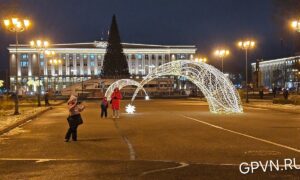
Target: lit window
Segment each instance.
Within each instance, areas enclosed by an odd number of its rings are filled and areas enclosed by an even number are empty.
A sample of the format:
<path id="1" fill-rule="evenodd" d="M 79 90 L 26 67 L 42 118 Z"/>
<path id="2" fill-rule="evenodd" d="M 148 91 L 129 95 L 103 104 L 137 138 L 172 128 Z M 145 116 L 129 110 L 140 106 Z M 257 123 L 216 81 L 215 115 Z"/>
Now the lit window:
<path id="1" fill-rule="evenodd" d="M 23 60 L 20 62 L 20 66 L 24 68 L 24 67 L 28 67 L 28 60 Z"/>
<path id="2" fill-rule="evenodd" d="M 95 57 L 93 54 L 91 55 L 90 56 L 91 59 L 95 59 Z"/>
<path id="3" fill-rule="evenodd" d="M 21 57 L 23 59 L 28 59 L 28 54 L 22 54 Z"/>
<path id="4" fill-rule="evenodd" d="M 140 54 L 138 54 L 137 57 L 140 61 L 142 59 L 142 55 Z"/>
<path id="5" fill-rule="evenodd" d="M 94 61 L 90 61 L 90 66 L 93 67 L 95 66 L 95 62 Z"/>

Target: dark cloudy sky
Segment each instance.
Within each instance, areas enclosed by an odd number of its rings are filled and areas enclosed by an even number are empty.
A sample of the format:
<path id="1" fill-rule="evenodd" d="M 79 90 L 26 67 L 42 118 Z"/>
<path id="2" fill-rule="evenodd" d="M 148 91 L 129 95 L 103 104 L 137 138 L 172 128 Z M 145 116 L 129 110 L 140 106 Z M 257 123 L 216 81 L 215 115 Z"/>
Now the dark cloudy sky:
<path id="1" fill-rule="evenodd" d="M 262 58 L 266 59 L 283 56 L 283 52 L 287 52 L 281 48 L 280 37 L 277 33 L 277 28 L 272 17 L 273 8 L 270 0 L 22 0 L 19 10 L 23 14 L 31 18 L 34 23 L 33 27 L 27 32 L 21 34 L 21 43 L 28 42 L 33 38 L 42 37 L 48 37 L 53 43 L 74 42 L 88 42 L 100 39 L 107 31 L 113 14 L 116 13 L 121 36 L 123 42 L 184 45 L 185 44 L 197 45 L 198 51 L 203 54 L 209 57 L 210 64 L 220 64 L 215 58 L 211 57 L 212 51 L 216 46 L 225 46 L 231 49 L 233 55 L 227 59 L 225 65 L 225 70 L 233 72 L 242 71 L 244 66 L 244 59 L 243 52 L 238 50 L 236 46 L 237 41 L 245 37 L 250 37 L 258 40 L 258 46 L 256 50 L 251 53 L 251 59 Z M 13 43 L 14 39 L 13 35 L 0 28 L 0 39 L 1 57 L 0 69 L 6 68 L 7 58 L 5 48 L 9 43 Z M 10 0 L 0 0 L 0 4 L 4 5 L 10 2 Z"/>

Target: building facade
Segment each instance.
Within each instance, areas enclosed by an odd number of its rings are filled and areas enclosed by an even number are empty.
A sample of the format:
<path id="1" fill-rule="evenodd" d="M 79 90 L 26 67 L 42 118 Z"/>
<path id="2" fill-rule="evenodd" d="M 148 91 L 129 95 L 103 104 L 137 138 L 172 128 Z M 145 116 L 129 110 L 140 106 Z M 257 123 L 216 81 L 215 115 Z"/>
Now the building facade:
<path id="1" fill-rule="evenodd" d="M 40 50 L 31 48 L 29 44 L 19 45 L 16 49 L 16 45 L 11 45 L 8 47 L 10 60 L 10 78 L 11 90 L 16 89 L 16 76 L 19 87 L 23 87 L 27 92 L 30 88 L 36 88 L 27 84 L 29 80 L 37 81 L 40 76 L 42 84 L 41 82 L 42 91 L 51 89 L 54 90 L 59 90 L 77 82 L 81 82 L 93 78 L 100 78 L 107 43 L 103 41 L 97 41 L 89 43 L 81 43 L 53 44 L 46 49 Z M 184 46 L 174 46 L 154 45 L 144 44 L 122 43 L 124 52 L 128 61 L 129 71 L 132 76 L 140 76 L 141 78 L 151 72 L 155 68 L 163 64 L 171 61 L 192 59 L 196 52 L 196 47 L 192 45 Z M 45 53 L 46 50 L 55 52 L 55 56 L 49 57 Z M 50 63 L 50 61 L 55 59 L 60 60 L 61 63 Z"/>
<path id="2" fill-rule="evenodd" d="M 271 89 L 275 87 L 280 88 L 288 88 L 291 90 L 299 90 L 300 83 L 300 56 L 295 56 L 293 57 L 283 58 L 279 59 L 264 61 L 258 61 L 255 63 L 251 64 L 252 68 L 253 78 L 254 87 L 263 87 Z"/>

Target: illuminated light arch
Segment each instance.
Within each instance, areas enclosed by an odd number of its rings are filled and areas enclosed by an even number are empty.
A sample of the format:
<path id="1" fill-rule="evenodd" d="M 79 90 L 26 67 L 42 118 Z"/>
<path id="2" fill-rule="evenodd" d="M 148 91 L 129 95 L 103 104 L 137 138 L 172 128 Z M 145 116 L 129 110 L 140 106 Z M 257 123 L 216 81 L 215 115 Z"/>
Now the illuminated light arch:
<path id="1" fill-rule="evenodd" d="M 130 79 L 120 79 L 122 80 L 118 80 L 111 84 L 108 88 L 105 93 L 105 96 L 109 102 L 111 100 L 111 96 L 115 88 L 119 88 L 119 90 L 120 90 L 125 87 L 128 86 L 137 86 L 139 89 L 140 90 L 142 89 L 144 92 L 147 98 L 148 97 L 149 97 L 146 91 L 141 85 L 140 83 L 134 80 Z"/>
<path id="2" fill-rule="evenodd" d="M 141 89 L 146 84 L 152 80 L 162 76 L 179 76 L 184 77 L 196 85 L 202 92 L 206 98 L 209 105 L 209 108 L 212 113 L 242 113 L 243 109 L 239 94 L 236 89 L 232 83 L 224 74 L 214 67 L 205 63 L 201 62 L 196 62 L 188 60 L 179 60 L 171 62 L 162 65 L 153 70 L 152 73 L 148 74 L 140 84 L 140 86 L 136 90 L 132 98 L 131 102 L 132 104 L 137 94 Z"/>

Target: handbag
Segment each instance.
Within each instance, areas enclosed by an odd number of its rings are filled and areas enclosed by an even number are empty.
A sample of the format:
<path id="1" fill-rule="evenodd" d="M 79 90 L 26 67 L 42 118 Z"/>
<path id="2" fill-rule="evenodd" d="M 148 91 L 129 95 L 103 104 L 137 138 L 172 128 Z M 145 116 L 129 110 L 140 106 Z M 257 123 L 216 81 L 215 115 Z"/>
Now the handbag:
<path id="1" fill-rule="evenodd" d="M 83 119 L 82 121 L 81 115 L 77 115 L 73 116 L 68 116 L 67 121 L 68 119 L 69 124 L 79 125 L 83 124 Z"/>

